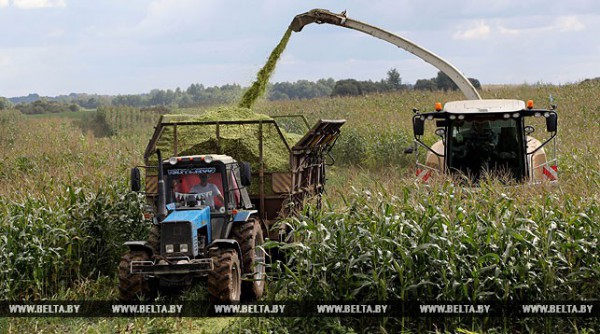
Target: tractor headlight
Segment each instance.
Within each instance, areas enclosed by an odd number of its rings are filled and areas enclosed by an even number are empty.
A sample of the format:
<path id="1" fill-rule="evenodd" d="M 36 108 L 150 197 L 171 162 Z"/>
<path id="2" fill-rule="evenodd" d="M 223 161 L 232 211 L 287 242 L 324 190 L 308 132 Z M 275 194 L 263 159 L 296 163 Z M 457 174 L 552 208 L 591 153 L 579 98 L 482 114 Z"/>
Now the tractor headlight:
<path id="1" fill-rule="evenodd" d="M 167 244 L 165 247 L 166 254 L 167 253 L 173 253 L 174 251 L 174 245 L 172 244 Z"/>
<path id="2" fill-rule="evenodd" d="M 169 162 L 171 165 L 175 165 L 178 161 L 177 157 L 171 157 L 169 158 Z"/>
<path id="3" fill-rule="evenodd" d="M 463 115 L 458 115 L 458 119 L 460 120 L 464 120 L 465 118 L 465 116 Z"/>
<path id="4" fill-rule="evenodd" d="M 204 162 L 207 163 L 211 163 L 213 161 L 213 157 L 209 155 L 208 155 L 204 157 Z"/>
<path id="5" fill-rule="evenodd" d="M 180 244 L 180 252 L 184 253 L 187 252 L 188 252 L 188 244 Z"/>

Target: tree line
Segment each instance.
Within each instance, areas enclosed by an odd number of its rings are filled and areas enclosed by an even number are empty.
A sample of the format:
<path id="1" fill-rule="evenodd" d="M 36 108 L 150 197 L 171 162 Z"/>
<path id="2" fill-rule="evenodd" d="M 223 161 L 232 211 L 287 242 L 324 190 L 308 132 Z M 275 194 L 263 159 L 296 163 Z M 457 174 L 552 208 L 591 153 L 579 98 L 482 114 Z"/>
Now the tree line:
<path id="1" fill-rule="evenodd" d="M 78 94 L 74 93 L 53 97 L 41 97 L 37 94 L 7 99 L 0 97 L 0 109 L 15 108 L 26 114 L 54 113 L 84 109 L 96 109 L 102 106 L 123 106 L 139 108 L 151 108 L 160 107 L 175 108 L 202 107 L 235 103 L 242 95 L 245 88 L 237 84 L 207 87 L 202 84 L 194 83 L 184 90 L 180 88 L 163 90 L 155 89 L 148 93 L 120 95 L 115 96 L 91 94 Z M 331 78 L 314 81 L 300 80 L 293 82 L 280 82 L 269 84 L 266 97 L 270 100 L 307 99 L 322 97 L 345 96 L 358 96 L 367 94 L 391 92 L 411 89 L 422 90 L 457 90 L 458 88 L 448 76 L 439 71 L 435 78 L 417 80 L 414 85 L 403 84 L 400 73 L 393 67 L 387 72 L 387 76 L 379 81 L 347 79 L 337 80 Z M 478 79 L 468 78 L 476 89 L 480 89 L 481 85 Z"/>

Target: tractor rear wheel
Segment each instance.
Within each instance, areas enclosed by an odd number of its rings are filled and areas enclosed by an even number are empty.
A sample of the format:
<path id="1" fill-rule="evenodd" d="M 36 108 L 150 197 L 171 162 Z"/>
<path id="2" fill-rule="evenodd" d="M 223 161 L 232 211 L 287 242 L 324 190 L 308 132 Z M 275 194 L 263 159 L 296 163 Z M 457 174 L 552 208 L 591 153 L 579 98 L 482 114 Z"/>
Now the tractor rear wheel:
<path id="1" fill-rule="evenodd" d="M 232 249 L 217 249 L 210 251 L 210 255 L 213 259 L 214 269 L 208 273 L 208 290 L 213 300 L 219 302 L 234 302 L 240 300 L 241 290 L 241 275 L 239 258 L 236 251 Z"/>
<path id="2" fill-rule="evenodd" d="M 265 283 L 265 251 L 260 247 L 264 242 L 263 232 L 261 227 L 257 218 L 250 218 L 247 222 L 235 224 L 232 232 L 234 237 L 240 246 L 242 254 L 242 259 L 244 267 L 243 274 L 247 280 L 242 281 L 242 297 L 247 300 L 257 300 L 263 295 Z"/>
<path id="3" fill-rule="evenodd" d="M 119 265 L 119 290 L 120 294 L 119 299 L 123 301 L 151 300 L 155 297 L 156 291 L 156 287 L 153 281 L 146 278 L 139 274 L 134 274 L 130 273 L 132 261 L 146 261 L 150 260 L 150 255 L 144 251 L 130 251 L 123 256 Z"/>

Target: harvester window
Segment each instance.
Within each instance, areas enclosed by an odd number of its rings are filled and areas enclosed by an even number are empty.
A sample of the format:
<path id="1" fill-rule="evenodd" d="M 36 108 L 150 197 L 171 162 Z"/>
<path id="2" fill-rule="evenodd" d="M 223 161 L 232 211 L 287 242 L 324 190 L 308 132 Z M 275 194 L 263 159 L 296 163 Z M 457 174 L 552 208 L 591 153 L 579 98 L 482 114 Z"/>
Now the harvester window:
<path id="1" fill-rule="evenodd" d="M 451 129 L 448 144 L 448 167 L 452 170 L 459 171 L 467 175 L 474 181 L 478 180 L 482 171 L 494 172 L 502 174 L 510 174 L 511 178 L 520 178 L 524 171 L 523 162 L 519 158 L 522 154 L 518 130 L 519 120 L 513 119 L 499 119 L 493 115 L 485 117 L 474 117 L 465 120 L 455 121 L 450 125 Z"/>

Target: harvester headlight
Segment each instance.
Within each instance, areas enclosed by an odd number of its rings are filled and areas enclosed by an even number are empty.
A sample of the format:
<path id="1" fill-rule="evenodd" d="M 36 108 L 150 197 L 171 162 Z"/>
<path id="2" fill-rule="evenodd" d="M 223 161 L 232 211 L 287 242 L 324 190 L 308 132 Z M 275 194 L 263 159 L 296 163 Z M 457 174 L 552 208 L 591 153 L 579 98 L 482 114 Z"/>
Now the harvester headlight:
<path id="1" fill-rule="evenodd" d="M 204 161 L 207 163 L 211 163 L 213 161 L 213 157 L 209 155 L 208 155 L 204 157 Z"/>
<path id="2" fill-rule="evenodd" d="M 187 252 L 188 252 L 188 244 L 180 244 L 180 252 L 184 253 Z"/>
<path id="3" fill-rule="evenodd" d="M 520 115 L 519 114 L 519 113 L 515 113 L 511 116 L 516 119 L 517 117 L 518 119 Z"/>
<path id="4" fill-rule="evenodd" d="M 166 254 L 167 253 L 173 253 L 174 251 L 174 245 L 172 244 L 167 244 L 165 247 Z"/>
<path id="5" fill-rule="evenodd" d="M 430 114 L 427 118 L 428 120 L 432 120 L 433 118 L 432 114 L 431 116 Z"/>
<path id="6" fill-rule="evenodd" d="M 454 115 L 450 115 L 449 118 L 451 120 L 455 120 L 456 118 L 456 116 Z"/>
<path id="7" fill-rule="evenodd" d="M 169 162 L 171 165 L 175 165 L 178 161 L 177 157 L 171 157 L 169 158 Z"/>
<path id="8" fill-rule="evenodd" d="M 536 112 L 534 115 L 534 117 L 540 117 L 543 115 L 539 112 Z"/>
<path id="9" fill-rule="evenodd" d="M 464 120 L 465 118 L 465 116 L 463 115 L 458 115 L 458 119 L 460 120 Z"/>
<path id="10" fill-rule="evenodd" d="M 510 118 L 510 114 L 506 113 L 502 115 L 504 116 L 503 117 L 506 119 Z"/>
<path id="11" fill-rule="evenodd" d="M 545 112 L 544 115 L 544 117 L 548 118 L 550 115 L 550 113 L 549 112 Z"/>

